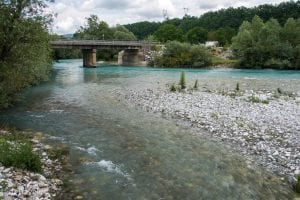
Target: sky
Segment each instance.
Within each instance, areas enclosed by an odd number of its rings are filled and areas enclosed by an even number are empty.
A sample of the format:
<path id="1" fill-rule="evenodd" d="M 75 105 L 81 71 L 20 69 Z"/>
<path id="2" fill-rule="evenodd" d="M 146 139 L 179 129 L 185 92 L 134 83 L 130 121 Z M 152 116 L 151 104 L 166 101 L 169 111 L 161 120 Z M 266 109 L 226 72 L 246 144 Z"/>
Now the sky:
<path id="1" fill-rule="evenodd" d="M 93 14 L 97 15 L 99 19 L 107 22 L 110 26 L 114 26 L 117 24 L 125 24 L 143 21 L 163 21 L 163 14 L 165 9 L 170 19 L 176 17 L 180 18 L 187 14 L 194 16 L 199 16 L 205 12 L 217 10 L 223 8 L 244 6 L 251 7 L 267 3 L 270 4 L 278 4 L 284 0 L 244 0 L 240 1 L 234 0 L 56 0 L 55 3 L 52 3 L 49 8 L 51 12 L 56 13 L 57 15 L 54 21 L 53 29 L 52 31 L 58 34 L 66 34 L 73 33 L 86 23 L 86 18 Z"/>

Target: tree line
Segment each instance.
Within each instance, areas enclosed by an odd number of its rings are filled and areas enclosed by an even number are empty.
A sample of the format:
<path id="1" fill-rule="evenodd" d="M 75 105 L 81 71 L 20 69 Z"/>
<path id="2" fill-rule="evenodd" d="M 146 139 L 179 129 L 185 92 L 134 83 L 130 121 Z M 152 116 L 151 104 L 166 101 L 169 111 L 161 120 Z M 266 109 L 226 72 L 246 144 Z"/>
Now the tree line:
<path id="1" fill-rule="evenodd" d="M 288 18 L 292 18 L 296 19 L 300 17 L 300 0 L 294 1 L 284 2 L 277 5 L 271 5 L 267 4 L 249 8 L 244 7 L 221 9 L 222 10 L 208 12 L 198 17 L 185 15 L 182 19 L 176 18 L 172 19 L 168 19 L 162 22 L 140 22 L 124 25 L 129 31 L 133 32 L 137 39 L 143 40 L 156 35 L 156 39 L 163 41 L 167 38 L 163 35 L 157 34 L 157 31 L 164 29 L 170 30 L 172 25 L 172 31 L 175 31 L 173 40 L 184 40 L 188 42 L 201 42 L 205 40 L 217 40 L 222 44 L 231 43 L 231 39 L 237 32 L 243 21 L 251 21 L 254 16 L 259 16 L 262 20 L 266 21 L 272 18 L 277 19 L 282 26 Z M 190 36 L 196 33 L 202 36 L 200 41 L 196 41 Z M 181 34 L 181 37 L 176 36 Z M 199 30 L 192 30 L 196 28 Z"/>
<path id="2" fill-rule="evenodd" d="M 266 22 L 264 22 L 260 17 L 256 16 L 250 22 L 244 21 L 239 30 L 238 34 L 233 39 L 232 49 L 239 62 L 239 67 L 246 68 L 254 68 L 293 69 L 300 69 L 300 19 L 289 18 L 284 25 L 280 25 L 279 21 L 273 18 Z"/>

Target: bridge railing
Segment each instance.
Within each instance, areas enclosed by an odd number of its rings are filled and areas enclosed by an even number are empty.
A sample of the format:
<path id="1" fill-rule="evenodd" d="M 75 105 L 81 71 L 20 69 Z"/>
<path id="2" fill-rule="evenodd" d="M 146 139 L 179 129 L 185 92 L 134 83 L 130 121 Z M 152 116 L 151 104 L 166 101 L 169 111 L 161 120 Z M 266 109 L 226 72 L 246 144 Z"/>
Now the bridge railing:
<path id="1" fill-rule="evenodd" d="M 68 45 L 119 45 L 134 46 L 153 45 L 159 45 L 162 43 L 158 42 L 154 42 L 138 40 L 85 40 L 71 39 L 73 40 L 67 39 L 60 39 L 58 40 L 54 40 L 50 42 L 51 44 Z"/>

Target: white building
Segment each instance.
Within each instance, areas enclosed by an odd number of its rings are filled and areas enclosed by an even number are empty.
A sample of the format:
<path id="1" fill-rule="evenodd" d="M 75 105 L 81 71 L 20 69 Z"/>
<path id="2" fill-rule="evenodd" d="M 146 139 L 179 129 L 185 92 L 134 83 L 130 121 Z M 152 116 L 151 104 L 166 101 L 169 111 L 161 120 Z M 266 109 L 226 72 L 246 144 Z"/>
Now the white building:
<path id="1" fill-rule="evenodd" d="M 209 47 L 207 48 L 212 47 L 218 47 L 219 46 L 219 42 L 217 41 L 206 41 L 205 46 L 205 47 Z"/>

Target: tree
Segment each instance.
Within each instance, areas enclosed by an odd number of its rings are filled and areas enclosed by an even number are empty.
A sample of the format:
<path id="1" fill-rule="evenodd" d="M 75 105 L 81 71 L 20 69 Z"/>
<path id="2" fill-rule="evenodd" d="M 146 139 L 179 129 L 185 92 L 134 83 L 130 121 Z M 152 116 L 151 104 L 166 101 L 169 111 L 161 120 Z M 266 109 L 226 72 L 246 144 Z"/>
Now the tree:
<path id="1" fill-rule="evenodd" d="M 162 26 L 154 33 L 154 35 L 160 42 L 175 41 L 183 41 L 183 32 L 174 25 L 170 24 L 166 24 Z"/>
<path id="2" fill-rule="evenodd" d="M 153 34 L 158 29 L 161 24 L 160 22 L 149 22 L 145 21 L 143 22 L 139 22 L 131 24 L 129 24 L 125 25 L 126 28 L 134 34 L 137 38 L 137 39 L 142 40 L 148 37 L 148 36 Z"/>
<path id="3" fill-rule="evenodd" d="M 112 29 L 114 33 L 114 39 L 117 40 L 136 40 L 136 39 L 135 35 L 131 32 L 125 27 L 120 25 L 117 25 L 116 27 Z"/>
<path id="4" fill-rule="evenodd" d="M 213 40 L 218 41 L 221 46 L 228 45 L 232 44 L 231 43 L 232 38 L 236 35 L 236 31 L 232 28 L 227 27 L 223 28 L 219 28 L 218 30 L 211 32 L 210 39 L 211 40 Z"/>
<path id="5" fill-rule="evenodd" d="M 104 40 L 108 40 L 113 39 L 113 30 L 110 29 L 108 24 L 106 22 L 102 21 L 99 20 L 98 16 L 94 15 L 92 15 L 86 19 L 87 21 L 86 25 L 80 28 L 74 35 L 75 38 L 86 39 Z"/>
<path id="6" fill-rule="evenodd" d="M 235 54 L 240 61 L 240 66 L 243 67 L 254 68 L 252 67 L 261 68 L 290 69 L 299 69 L 299 48 L 300 23 L 296 23 L 296 21 L 292 19 L 287 20 L 286 24 L 282 27 L 276 19 L 271 19 L 265 23 L 256 15 L 251 22 L 244 22 L 240 28 L 237 36 L 233 38 L 232 48 Z"/>
<path id="7" fill-rule="evenodd" d="M 120 25 L 115 26 L 117 27 L 110 28 L 108 24 L 104 21 L 100 21 L 98 17 L 95 15 L 91 15 L 90 17 L 86 19 L 87 21 L 86 25 L 82 27 L 75 33 L 74 37 L 77 38 L 83 39 L 108 40 L 136 40 L 136 36 L 125 27 Z M 115 60 L 117 55 L 118 51 L 114 49 L 108 50 L 98 50 L 97 53 L 97 59 L 106 60 Z"/>
<path id="8" fill-rule="evenodd" d="M 192 29 L 187 32 L 186 37 L 187 41 L 191 43 L 191 44 L 195 44 L 204 43 L 207 41 L 208 32 L 207 30 L 200 27 L 196 27 Z"/>
<path id="9" fill-rule="evenodd" d="M 50 38 L 47 29 L 47 27 L 52 20 L 52 15 L 45 15 L 43 11 L 46 6 L 46 1 L 38 0 L 16 0 L 14 1 L 1 1 L 0 4 L 0 108 L 9 106 L 15 95 L 18 92 L 23 88 L 47 79 L 51 68 L 50 59 L 51 51 L 49 47 L 49 40 Z"/>

